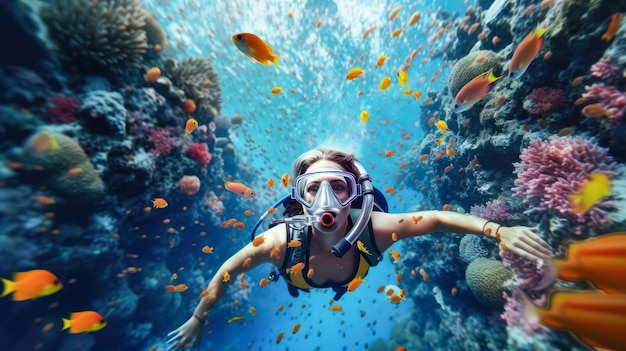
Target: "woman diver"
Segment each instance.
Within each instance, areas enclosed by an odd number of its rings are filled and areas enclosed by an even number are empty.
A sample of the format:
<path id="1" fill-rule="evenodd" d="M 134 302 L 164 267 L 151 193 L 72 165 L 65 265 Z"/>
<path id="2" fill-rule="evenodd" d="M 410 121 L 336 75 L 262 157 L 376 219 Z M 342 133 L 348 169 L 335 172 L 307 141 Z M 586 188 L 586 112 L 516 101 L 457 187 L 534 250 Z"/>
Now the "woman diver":
<path id="1" fill-rule="evenodd" d="M 527 227 L 508 227 L 471 215 L 448 211 L 425 211 L 397 214 L 385 213 L 386 209 L 371 211 L 378 206 L 375 202 L 376 192 L 367 173 L 353 155 L 334 150 L 321 148 L 308 151 L 295 160 L 293 172 L 295 179 L 291 193 L 278 203 L 286 202 L 286 213 L 289 217 L 276 221 L 282 224 L 273 226 L 224 262 L 208 284 L 207 294 L 203 297 L 190 318 L 181 326 L 168 334 L 168 351 L 186 349 L 199 342 L 208 312 L 225 293 L 230 283 L 223 278 L 229 275 L 234 277 L 263 263 L 273 263 L 286 280 L 291 294 L 297 297 L 298 289 L 306 291 L 311 288 L 334 288 L 337 300 L 345 292 L 347 284 L 357 277 L 364 277 L 369 267 L 375 265 L 383 253 L 397 240 L 438 232 L 482 234 L 494 237 L 499 240 L 502 249 L 534 261 L 550 258 L 550 246 Z M 267 211 L 254 228 L 252 235 L 263 219 L 268 216 Z M 359 209 L 352 208 L 358 202 L 362 203 Z"/>

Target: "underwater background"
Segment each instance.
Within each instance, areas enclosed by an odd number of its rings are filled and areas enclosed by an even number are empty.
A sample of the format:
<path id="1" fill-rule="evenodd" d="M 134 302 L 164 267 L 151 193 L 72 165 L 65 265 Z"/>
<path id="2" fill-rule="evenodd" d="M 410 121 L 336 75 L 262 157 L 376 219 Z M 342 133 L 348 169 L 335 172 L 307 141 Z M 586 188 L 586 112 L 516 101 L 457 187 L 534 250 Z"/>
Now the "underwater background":
<path id="1" fill-rule="evenodd" d="M 57 293 L 25 301 L 14 301 L 11 294 L 0 298 L 0 350 L 165 350 L 166 334 L 187 320 L 218 266 L 250 241 L 250 230 L 261 215 L 289 191 L 279 183 L 298 155 L 314 147 L 331 147 L 356 154 L 387 199 L 390 212 L 444 210 L 471 213 L 502 224 L 534 226 L 557 254 L 564 254 L 568 243 L 626 229 L 626 28 L 615 14 L 626 12 L 626 1 L 604 0 L 291 1 L 107 0 L 3 0 L 0 4 L 0 33 L 4 47 L 0 53 L 0 278 L 13 279 L 14 273 L 40 269 L 53 272 L 64 285 Z M 343 312 L 328 310 L 334 292 L 321 290 L 291 298 L 282 279 L 263 288 L 257 283 L 271 271 L 271 265 L 259 266 L 234 280 L 227 294 L 210 312 L 199 350 L 446 350 L 585 350 L 589 348 L 569 332 L 540 326 L 524 317 L 509 287 L 519 286 L 537 302 L 547 300 L 551 291 L 593 289 L 588 282 L 559 281 L 547 290 L 531 290 L 542 269 L 498 251 L 497 241 L 482 236 L 436 233 L 394 244 L 402 258 L 394 262 L 389 254 L 369 273 L 361 287 L 338 300 Z M 507 76 L 509 61 L 520 42 L 540 24 L 548 27 L 542 47 L 521 78 L 511 82 Z M 572 213 L 568 195 L 579 193 L 589 173 L 608 174 L 612 189 L 585 213 Z M 500 78 L 486 96 L 465 112 L 453 113 L 454 97 L 465 84 L 490 69 Z M 255 33 L 281 55 L 278 65 L 264 66 L 247 58 L 230 39 L 239 32 Z M 108 322 L 102 330 L 75 334 L 63 329 L 62 319 L 77 311 L 98 311 Z M 239 180 L 256 191 L 254 198 L 245 198 L 224 189 L 224 180 Z M 407 297 L 396 305 L 378 291 L 380 286 L 406 289 Z M 358 66 L 366 72 L 355 80 L 346 80 L 347 71 Z M 200 123 L 197 129 L 185 136 L 186 122 L 191 116 Z M 408 86 L 398 85 L 398 70 L 408 73 Z M 380 91 L 381 78 L 391 77 L 391 87 Z M 166 199 L 167 206 L 153 206 L 154 199 Z M 445 131 L 435 126 L 438 120 L 448 123 Z M 186 286 L 170 292 L 166 286 Z M 227 322 L 240 315 L 243 321 Z"/>

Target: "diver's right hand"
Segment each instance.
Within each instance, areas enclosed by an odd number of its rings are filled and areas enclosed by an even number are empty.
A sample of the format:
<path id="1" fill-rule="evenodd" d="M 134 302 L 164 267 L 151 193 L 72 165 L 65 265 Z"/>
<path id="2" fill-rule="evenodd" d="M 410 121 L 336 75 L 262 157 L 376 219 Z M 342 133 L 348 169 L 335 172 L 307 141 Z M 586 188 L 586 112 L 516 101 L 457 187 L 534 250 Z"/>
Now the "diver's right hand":
<path id="1" fill-rule="evenodd" d="M 167 335 L 169 339 L 166 341 L 167 351 L 171 351 L 186 350 L 190 349 L 199 343 L 202 335 L 203 325 L 200 320 L 192 316 L 190 319 L 178 328 L 171 332 Z"/>

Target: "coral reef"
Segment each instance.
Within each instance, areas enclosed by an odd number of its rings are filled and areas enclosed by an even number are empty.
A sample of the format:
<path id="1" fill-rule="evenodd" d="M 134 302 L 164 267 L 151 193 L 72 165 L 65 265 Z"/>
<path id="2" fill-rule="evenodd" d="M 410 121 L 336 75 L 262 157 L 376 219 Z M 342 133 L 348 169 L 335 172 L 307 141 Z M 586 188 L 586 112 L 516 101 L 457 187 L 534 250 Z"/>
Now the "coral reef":
<path id="1" fill-rule="evenodd" d="M 488 71 L 493 68 L 494 70 L 494 75 L 499 76 L 502 72 L 502 60 L 495 52 L 488 50 L 480 50 L 472 52 L 459 60 L 453 68 L 448 79 L 448 88 L 451 95 L 455 97 L 464 85 L 479 75 Z"/>
<path id="2" fill-rule="evenodd" d="M 222 106 L 221 87 L 216 70 L 211 62 L 208 58 L 190 58 L 178 62 L 171 60 L 166 61 L 164 68 L 167 75 L 177 87 L 181 88 L 187 96 L 195 101 L 197 109 L 194 114 L 200 123 L 208 123 L 218 116 Z"/>
<path id="3" fill-rule="evenodd" d="M 117 71 L 123 71 L 129 68 L 139 68 L 149 48 L 145 26 L 147 22 L 154 27 L 155 20 L 147 21 L 148 16 L 140 2 L 136 0 L 107 0 L 103 1 L 77 0 L 55 0 L 50 5 L 43 8 L 40 13 L 42 20 L 47 24 L 49 36 L 58 44 L 59 52 L 72 62 L 88 70 L 107 69 Z M 150 29 L 150 33 L 156 32 Z"/>
<path id="4" fill-rule="evenodd" d="M 501 261 L 478 257 L 471 262 L 467 267 L 466 272 L 466 279 L 469 287 L 478 301 L 490 308 L 499 309 L 503 307 L 505 302 L 503 296 L 504 286 L 505 282 L 512 278 L 513 274 Z"/>
<path id="5" fill-rule="evenodd" d="M 196 176 L 191 176 L 185 175 L 180 179 L 179 184 L 179 188 L 181 193 L 191 196 L 197 194 L 200 189 L 201 184 L 200 179 Z"/>
<path id="6" fill-rule="evenodd" d="M 515 195 L 523 198 L 525 203 L 529 205 L 528 213 L 543 211 L 554 211 L 571 219 L 576 233 L 581 235 L 583 231 L 596 231 L 609 225 L 608 215 L 605 209 L 613 207 L 612 201 L 601 201 L 593 206 L 587 213 L 573 213 L 571 204 L 568 196 L 579 191 L 588 174 L 593 173 L 603 173 L 611 177 L 615 176 L 613 170 L 615 165 L 608 154 L 608 150 L 597 146 L 594 140 L 586 140 L 580 137 L 567 137 L 551 137 L 546 141 L 539 139 L 533 140 L 520 156 L 521 162 L 515 164 L 517 176 L 513 190 Z"/>
<path id="7" fill-rule="evenodd" d="M 88 204 L 101 196 L 104 190 L 104 184 L 80 145 L 74 140 L 64 135 L 44 131 L 32 136 L 24 148 L 23 159 L 25 163 L 33 167 L 34 172 L 41 172 L 40 180 L 56 194 L 78 204 Z"/>

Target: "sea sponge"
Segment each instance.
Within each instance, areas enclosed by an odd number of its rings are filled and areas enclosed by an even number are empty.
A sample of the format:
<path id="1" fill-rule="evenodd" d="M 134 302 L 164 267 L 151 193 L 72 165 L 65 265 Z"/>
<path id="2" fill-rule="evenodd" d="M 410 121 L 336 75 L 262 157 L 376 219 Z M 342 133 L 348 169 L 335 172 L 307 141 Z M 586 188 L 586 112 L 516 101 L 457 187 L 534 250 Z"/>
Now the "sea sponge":
<path id="1" fill-rule="evenodd" d="M 35 169 L 40 169 L 41 175 L 38 179 L 57 195 L 78 204 L 86 204 L 101 196 L 104 191 L 104 184 L 82 148 L 75 140 L 62 134 L 42 131 L 28 139 L 23 151 L 23 162 Z"/>
<path id="2" fill-rule="evenodd" d="M 180 192 L 191 196 L 197 194 L 200 188 L 201 184 L 200 179 L 196 176 L 192 176 L 184 175 L 179 181 L 179 186 Z"/>
<path id="3" fill-rule="evenodd" d="M 105 68 L 115 71 L 123 71 L 129 68 L 138 68 L 142 62 L 145 54 L 149 48 L 146 29 L 147 14 L 139 0 L 53 0 L 50 5 L 42 8 L 40 15 L 43 21 L 47 25 L 49 36 L 55 41 L 60 53 L 72 61 L 72 65 L 78 65 L 82 68 Z"/>
<path id="4" fill-rule="evenodd" d="M 502 63 L 500 58 L 495 52 L 488 50 L 479 50 L 470 53 L 458 61 L 454 66 L 448 78 L 448 88 L 452 96 L 456 96 L 463 86 L 479 75 L 488 71 L 493 68 L 494 75 L 499 76 L 502 70 Z"/>
<path id="5" fill-rule="evenodd" d="M 216 71 L 209 58 L 190 58 L 177 62 L 171 59 L 165 62 L 164 67 L 166 74 L 176 86 L 182 89 L 189 98 L 193 99 L 197 107 L 197 109 L 194 114 L 201 124 L 207 123 L 213 120 L 219 113 L 222 106 L 222 90 Z"/>
<path id="6" fill-rule="evenodd" d="M 472 292 L 479 302 L 488 307 L 496 309 L 501 309 L 504 305 L 505 301 L 503 297 L 504 283 L 513 277 L 513 272 L 509 269 L 500 261 L 479 257 L 470 263 L 466 269 L 466 281 Z"/>

